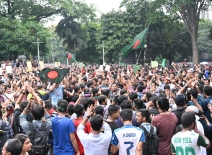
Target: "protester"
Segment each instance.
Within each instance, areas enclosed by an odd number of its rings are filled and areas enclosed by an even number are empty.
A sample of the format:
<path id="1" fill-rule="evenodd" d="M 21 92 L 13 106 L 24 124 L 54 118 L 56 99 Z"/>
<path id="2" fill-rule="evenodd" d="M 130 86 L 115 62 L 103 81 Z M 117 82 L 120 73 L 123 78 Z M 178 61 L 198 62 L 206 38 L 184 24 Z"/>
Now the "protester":
<path id="1" fill-rule="evenodd" d="M 188 154 L 196 154 L 200 155 L 201 154 L 201 150 L 200 146 L 202 146 L 208 149 L 209 148 L 211 147 L 210 141 L 197 129 L 195 121 L 196 121 L 195 115 L 194 114 L 190 112 L 187 112 L 183 114 L 181 118 L 181 122 L 183 127 L 183 130 L 172 137 L 172 152 L 177 155 Z M 192 130 L 196 131 L 194 132 L 190 131 Z"/>
<path id="2" fill-rule="evenodd" d="M 77 134 L 84 148 L 84 151 L 86 155 L 97 155 L 95 154 L 107 155 L 108 153 L 108 149 L 112 135 L 110 126 L 107 123 L 103 122 L 103 118 L 101 115 L 97 115 L 93 116 L 94 112 L 93 106 L 91 106 L 88 115 L 83 120 L 80 124 L 77 129 Z M 92 127 L 92 132 L 88 134 L 84 131 L 85 126 L 88 119 L 90 119 L 91 129 Z M 103 128 L 104 132 L 104 133 L 101 132 L 101 128 Z"/>
<path id="3" fill-rule="evenodd" d="M 18 139 L 22 144 L 22 151 L 20 155 L 28 155 L 28 151 L 30 151 L 32 146 L 32 142 L 31 144 L 29 137 L 27 135 L 23 134 L 17 134 L 15 137 L 15 139 Z"/>
<path id="4" fill-rule="evenodd" d="M 14 134 L 28 132 L 27 134 L 33 133 L 28 128 L 28 123 L 33 122 L 33 125 L 46 123 L 48 132 L 50 132 L 50 118 L 55 121 L 66 120 L 62 123 L 54 128 L 56 139 L 51 139 L 47 132 L 43 137 L 47 140 L 58 142 L 53 149 L 56 153 L 63 154 L 63 152 L 73 154 L 78 145 L 75 141 L 73 137 L 75 129 L 88 114 L 92 105 L 96 114 L 103 115 L 103 120 L 107 121 L 112 130 L 117 130 L 124 125 L 120 116 L 118 119 L 118 111 L 110 113 L 109 108 L 113 104 L 121 107 L 120 111 L 124 110 L 131 109 L 133 113 L 132 125 L 139 127 L 143 120 L 156 127 L 156 133 L 160 140 L 159 147 L 159 154 L 163 154 L 170 155 L 171 138 L 175 131 L 180 132 L 182 127 L 180 119 L 185 110 L 190 110 L 201 118 L 197 121 L 197 128 L 203 133 L 203 129 L 206 136 L 209 140 L 212 140 L 211 127 L 212 121 L 210 113 L 211 105 L 212 79 L 210 76 L 209 65 L 204 66 L 196 65 L 192 66 L 186 63 L 168 65 L 164 66 L 152 67 L 147 65 L 132 67 L 133 65 L 120 66 L 119 64 L 106 64 L 111 67 L 105 71 L 107 67 L 87 64 L 82 68 L 75 64 L 58 66 L 45 64 L 45 70 L 42 70 L 41 66 L 38 61 L 32 61 L 32 71 L 26 66 L 26 62 L 22 62 L 20 60 L 11 62 L 2 62 L 2 75 L 0 78 L 0 99 L 2 118 L 8 125 L 12 127 Z M 83 105 L 85 111 L 79 117 L 73 109 L 78 105 Z M 57 107 L 60 99 L 66 100 L 68 104 L 64 111 Z M 145 118 L 139 111 L 143 108 L 150 112 Z M 6 65 L 13 65 L 12 73 L 7 73 Z M 71 129 L 66 131 L 62 129 L 69 121 Z M 137 122 L 135 116 L 142 116 L 142 121 Z M 104 148 L 106 152 L 113 153 L 105 146 L 99 146 Z M 68 119 L 77 120 L 76 126 Z M 207 154 L 212 153 L 211 149 L 207 149 Z M 146 120 L 150 113 L 150 123 Z M 69 151 L 57 148 L 64 148 L 68 147 Z M 71 134 L 73 142 L 69 139 Z M 200 124 L 204 127 L 199 129 Z M 85 151 L 90 148 L 84 147 Z M 49 69 L 49 72 L 42 72 Z M 11 134 L 10 139 L 15 135 Z M 32 141 L 32 148 L 35 147 Z M 139 67 L 139 71 L 134 69 Z M 161 101 L 161 97 L 166 98 Z"/>
<path id="5" fill-rule="evenodd" d="M 159 145 L 158 154 L 160 155 L 164 155 L 164 154 L 168 155 L 172 155 L 171 150 L 171 144 L 170 146 L 171 139 L 175 131 L 176 126 L 178 121 L 176 116 L 173 114 L 169 112 L 168 113 L 169 107 L 169 103 L 168 99 L 163 97 L 159 97 L 157 102 L 157 106 L 159 110 L 160 114 L 156 116 L 152 119 L 152 125 L 156 127 L 157 131 L 157 134 L 159 138 Z"/>
<path id="6" fill-rule="evenodd" d="M 17 139 L 9 139 L 5 144 L 2 150 L 2 155 L 20 155 L 22 151 L 22 143 Z"/>
<path id="7" fill-rule="evenodd" d="M 75 150 L 77 154 L 78 155 L 80 155 L 80 151 L 79 151 L 76 138 L 74 132 L 75 132 L 75 128 L 74 124 L 72 120 L 66 117 L 66 116 L 68 105 L 67 101 L 63 100 L 59 100 L 57 104 L 57 106 L 58 116 L 52 118 L 52 127 L 53 141 L 54 139 L 53 145 L 54 151 L 54 155 L 75 155 Z"/>
<path id="8" fill-rule="evenodd" d="M 111 150 L 112 154 L 116 153 L 118 150 L 120 155 L 125 154 L 131 154 L 142 155 L 143 150 L 142 146 L 145 141 L 145 138 L 144 131 L 141 129 L 133 126 L 132 123 L 133 114 L 132 110 L 128 109 L 123 109 L 125 110 L 122 110 L 120 115 L 122 122 L 123 120 L 124 125 L 123 127 L 114 131 L 113 136 L 111 142 Z"/>

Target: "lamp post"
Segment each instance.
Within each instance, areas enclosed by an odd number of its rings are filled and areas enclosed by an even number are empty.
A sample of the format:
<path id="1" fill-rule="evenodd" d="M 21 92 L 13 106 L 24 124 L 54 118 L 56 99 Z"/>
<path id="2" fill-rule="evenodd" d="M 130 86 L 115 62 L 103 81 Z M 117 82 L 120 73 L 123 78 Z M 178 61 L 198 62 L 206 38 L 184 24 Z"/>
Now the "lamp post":
<path id="1" fill-rule="evenodd" d="M 38 61 L 40 61 L 40 54 L 39 47 L 40 43 L 45 43 L 43 42 L 39 42 L 39 38 L 37 38 L 37 42 L 33 42 L 31 43 L 36 43 L 37 45 L 37 51 L 38 57 Z"/>

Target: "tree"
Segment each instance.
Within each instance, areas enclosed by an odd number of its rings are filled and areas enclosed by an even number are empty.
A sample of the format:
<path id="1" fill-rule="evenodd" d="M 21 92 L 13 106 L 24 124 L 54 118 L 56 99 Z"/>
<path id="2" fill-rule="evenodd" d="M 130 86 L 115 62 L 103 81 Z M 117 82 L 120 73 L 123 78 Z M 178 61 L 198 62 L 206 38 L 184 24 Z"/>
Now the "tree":
<path id="1" fill-rule="evenodd" d="M 202 20 L 202 22 L 201 20 L 199 24 L 198 37 L 198 48 L 200 53 L 200 57 L 201 59 L 199 60 L 205 61 L 209 61 L 212 57 L 212 40 L 210 38 L 210 31 L 212 30 L 210 30 L 212 26 L 212 22 L 209 20 Z"/>
<path id="2" fill-rule="evenodd" d="M 72 16 L 68 16 L 66 15 L 58 24 L 55 31 L 60 38 L 63 39 L 63 44 L 66 45 L 67 45 L 68 52 L 71 52 L 73 47 L 74 51 L 75 57 L 76 55 L 76 47 L 77 45 L 82 46 L 87 46 L 85 40 L 81 34 L 82 32 L 81 25 L 77 22 L 76 22 Z"/>
<path id="3" fill-rule="evenodd" d="M 40 52 L 41 56 L 42 56 L 46 55 L 49 51 L 46 42 L 47 38 L 51 35 L 47 29 L 44 29 L 42 25 L 36 22 L 32 21 L 30 21 L 26 23 L 24 23 L 18 20 L 13 19 L 1 18 L 0 19 L 0 28 L 1 26 L 0 33 L 0 39 L 1 37 L 0 45 L 0 49 L 1 59 L 16 59 L 19 54 L 25 54 L 29 59 L 31 55 L 36 57 L 37 53 L 37 46 L 31 42 L 36 41 L 36 38 L 39 38 L 39 40 L 45 43 L 40 45 Z"/>
<path id="4" fill-rule="evenodd" d="M 0 5 L 0 15 L 3 17 L 9 17 L 13 19 L 20 19 L 23 21 L 33 20 L 36 21 L 41 21 L 41 20 L 49 17 L 55 14 L 58 14 L 62 12 L 62 10 L 71 10 L 72 4 L 73 4 L 72 1 L 64 0 L 41 0 L 43 1 L 37 0 L 1 0 Z"/>
<path id="5" fill-rule="evenodd" d="M 166 13 L 172 16 L 176 16 L 180 19 L 178 20 L 182 20 L 189 33 L 191 37 L 192 45 L 193 63 L 196 64 L 199 62 L 198 46 L 197 41 L 197 34 L 199 26 L 200 14 L 200 13 L 202 10 L 206 10 L 211 3 L 211 1 L 209 0 L 165 0 L 162 0 L 158 1 L 152 1 L 151 3 L 152 11 L 150 12 L 156 12 L 153 10 L 157 10 L 159 9 L 163 10 L 164 8 L 166 9 Z"/>

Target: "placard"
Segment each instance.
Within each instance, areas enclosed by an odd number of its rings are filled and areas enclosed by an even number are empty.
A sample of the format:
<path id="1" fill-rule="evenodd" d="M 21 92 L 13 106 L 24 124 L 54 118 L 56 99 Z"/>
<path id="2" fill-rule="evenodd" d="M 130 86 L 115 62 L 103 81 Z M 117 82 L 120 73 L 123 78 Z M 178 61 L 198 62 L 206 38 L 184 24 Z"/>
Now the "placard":
<path id="1" fill-rule="evenodd" d="M 32 72 L 32 65 L 31 61 L 27 61 L 27 67 L 29 72 Z"/>
<path id="2" fill-rule="evenodd" d="M 151 67 L 153 68 L 158 67 L 158 62 L 156 61 L 151 61 Z"/>
<path id="3" fill-rule="evenodd" d="M 40 68 L 42 71 L 44 68 L 44 62 L 42 61 L 39 62 Z"/>
<path id="4" fill-rule="evenodd" d="M 6 72 L 8 73 L 12 73 L 12 66 L 6 66 Z"/>

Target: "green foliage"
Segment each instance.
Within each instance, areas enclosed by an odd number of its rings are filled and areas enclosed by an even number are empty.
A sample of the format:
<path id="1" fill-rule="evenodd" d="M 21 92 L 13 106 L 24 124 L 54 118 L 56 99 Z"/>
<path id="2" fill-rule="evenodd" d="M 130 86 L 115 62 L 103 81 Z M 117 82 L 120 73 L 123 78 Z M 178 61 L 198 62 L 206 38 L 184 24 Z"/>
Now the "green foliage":
<path id="1" fill-rule="evenodd" d="M 32 54 L 32 56 L 36 56 L 37 54 L 37 48 L 36 44 L 31 43 L 35 41 L 37 37 L 41 39 L 39 40 L 45 43 L 40 45 L 40 55 L 43 56 L 48 53 L 48 49 L 46 45 L 46 39 L 51 35 L 48 30 L 44 29 L 42 25 L 36 22 L 31 21 L 26 23 L 23 23 L 17 20 L 4 18 L 0 18 L 0 28 L 1 26 L 0 33 L 0 39 L 1 37 L 0 45 L 0 49 L 1 59 L 7 59 L 5 58 L 15 59 L 20 54 L 24 54 L 29 58 Z"/>
<path id="2" fill-rule="evenodd" d="M 209 20 L 202 20 L 202 22 L 201 20 L 199 24 L 198 39 L 198 47 L 202 61 L 208 60 L 212 58 L 212 40 L 210 40 L 210 29 L 212 26 L 212 22 Z M 208 53 L 209 55 L 210 56 L 205 56 L 208 58 L 204 58 L 204 55 L 202 59 L 202 53 Z"/>

